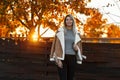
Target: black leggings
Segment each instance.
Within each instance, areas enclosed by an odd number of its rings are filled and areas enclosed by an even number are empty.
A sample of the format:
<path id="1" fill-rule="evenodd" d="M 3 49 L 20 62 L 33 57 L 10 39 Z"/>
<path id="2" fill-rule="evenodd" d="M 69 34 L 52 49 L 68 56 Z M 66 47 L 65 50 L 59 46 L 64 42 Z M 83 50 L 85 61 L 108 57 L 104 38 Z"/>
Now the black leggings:
<path id="1" fill-rule="evenodd" d="M 59 68 L 58 66 L 58 72 L 60 79 L 61 80 L 73 80 L 75 71 L 76 61 L 76 56 L 74 55 L 65 55 L 65 59 L 66 60 L 62 61 L 63 65 L 63 68 Z"/>

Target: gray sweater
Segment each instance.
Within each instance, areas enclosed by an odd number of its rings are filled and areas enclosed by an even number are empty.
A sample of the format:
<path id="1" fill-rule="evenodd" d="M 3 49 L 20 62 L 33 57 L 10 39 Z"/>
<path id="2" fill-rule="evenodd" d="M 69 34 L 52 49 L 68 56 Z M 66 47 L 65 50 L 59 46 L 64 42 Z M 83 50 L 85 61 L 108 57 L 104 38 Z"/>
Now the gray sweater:
<path id="1" fill-rule="evenodd" d="M 66 30 L 65 37 L 65 54 L 74 55 L 75 55 L 75 50 L 74 52 L 73 46 L 75 38 L 75 35 L 73 31 L 71 30 Z"/>

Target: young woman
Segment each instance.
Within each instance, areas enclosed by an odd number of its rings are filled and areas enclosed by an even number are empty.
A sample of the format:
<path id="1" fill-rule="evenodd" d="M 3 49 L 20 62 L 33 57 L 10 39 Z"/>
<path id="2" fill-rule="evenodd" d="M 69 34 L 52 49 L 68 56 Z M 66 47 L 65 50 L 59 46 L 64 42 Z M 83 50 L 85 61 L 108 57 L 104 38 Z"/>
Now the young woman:
<path id="1" fill-rule="evenodd" d="M 60 80 L 73 80 L 75 71 L 76 61 L 79 65 L 80 64 L 82 63 L 82 59 L 84 58 L 82 54 L 82 48 L 80 34 L 77 30 L 76 28 L 74 19 L 72 15 L 67 15 L 64 20 L 64 26 L 60 28 L 59 28 L 55 36 L 52 46 L 51 50 L 50 59 L 51 61 L 55 61 L 57 65 L 58 69 L 58 73 L 59 73 Z"/>

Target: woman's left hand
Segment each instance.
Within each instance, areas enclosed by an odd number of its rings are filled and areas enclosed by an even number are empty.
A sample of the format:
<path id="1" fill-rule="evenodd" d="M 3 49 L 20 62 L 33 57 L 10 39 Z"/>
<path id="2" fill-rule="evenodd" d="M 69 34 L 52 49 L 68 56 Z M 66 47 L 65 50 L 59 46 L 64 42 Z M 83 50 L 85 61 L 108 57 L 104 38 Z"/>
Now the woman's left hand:
<path id="1" fill-rule="evenodd" d="M 63 68 L 63 65 L 61 60 L 57 59 L 56 58 L 56 62 L 55 60 L 57 66 L 60 68 Z"/>

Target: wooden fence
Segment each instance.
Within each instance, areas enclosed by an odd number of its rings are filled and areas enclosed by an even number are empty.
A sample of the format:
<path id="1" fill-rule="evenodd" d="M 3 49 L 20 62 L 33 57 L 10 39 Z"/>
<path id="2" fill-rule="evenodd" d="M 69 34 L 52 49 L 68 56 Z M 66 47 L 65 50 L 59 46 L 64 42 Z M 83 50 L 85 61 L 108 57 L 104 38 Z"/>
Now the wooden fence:
<path id="1" fill-rule="evenodd" d="M 49 56 L 50 52 L 51 42 L 38 42 L 36 43 L 27 41 L 17 41 L 8 39 L 4 40 L 0 39 L 0 80 L 59 80 L 58 77 L 56 65 L 54 63 L 49 61 Z M 77 65 L 76 70 L 75 76 L 75 80 L 120 80 L 120 44 L 118 43 L 94 43 L 86 42 L 88 43 L 83 42 L 83 52 L 87 57 L 87 59 L 83 61 L 83 64 L 81 65 Z"/>

